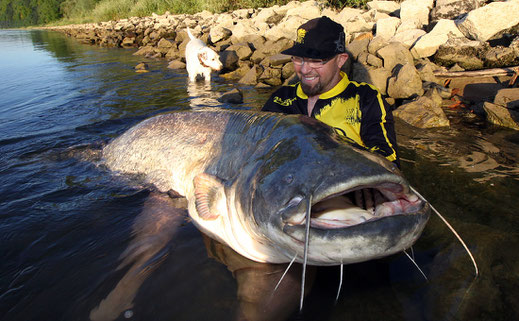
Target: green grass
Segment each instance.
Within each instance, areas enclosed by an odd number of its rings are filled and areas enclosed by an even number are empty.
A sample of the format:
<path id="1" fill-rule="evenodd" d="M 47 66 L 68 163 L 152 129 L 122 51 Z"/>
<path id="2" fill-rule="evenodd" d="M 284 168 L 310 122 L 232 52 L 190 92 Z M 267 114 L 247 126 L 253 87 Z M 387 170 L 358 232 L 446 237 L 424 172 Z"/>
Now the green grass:
<path id="1" fill-rule="evenodd" d="M 64 20 L 72 23 L 97 22 L 122 19 L 122 18 L 150 16 L 152 13 L 163 14 L 168 11 L 172 14 L 183 14 L 181 13 L 193 14 L 205 10 L 215 13 L 219 13 L 226 12 L 243 8 L 256 8 L 269 7 L 275 5 L 283 5 L 291 1 L 285 0 L 233 0 L 229 1 L 225 0 L 102 0 L 93 6 L 90 10 L 88 5 L 83 6 L 85 10 L 77 10 L 69 15 L 64 17 Z M 330 0 L 326 2 L 332 7 L 338 8 L 349 7 L 363 7 L 368 0 Z M 77 2 L 92 2 L 97 0 L 66 0 Z"/>

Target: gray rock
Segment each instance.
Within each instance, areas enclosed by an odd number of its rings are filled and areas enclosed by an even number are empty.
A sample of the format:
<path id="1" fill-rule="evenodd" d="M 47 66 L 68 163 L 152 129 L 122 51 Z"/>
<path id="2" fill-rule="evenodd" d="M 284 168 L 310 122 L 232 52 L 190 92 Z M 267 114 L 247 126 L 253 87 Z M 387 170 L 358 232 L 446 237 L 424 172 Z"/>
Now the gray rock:
<path id="1" fill-rule="evenodd" d="M 479 7 L 485 3 L 485 0 L 470 1 L 464 0 L 436 0 L 435 7 L 431 11 L 430 16 L 432 23 L 441 19 L 445 19 L 454 20 L 467 13 Z"/>
<path id="2" fill-rule="evenodd" d="M 514 48 L 498 46 L 499 47 L 490 48 L 485 52 L 483 58 L 484 58 L 485 66 L 491 68 L 512 66 L 519 62 L 519 57 L 515 54 Z"/>
<path id="3" fill-rule="evenodd" d="M 167 67 L 167 68 L 172 69 L 184 69 L 186 68 L 186 64 L 183 62 L 179 60 L 174 60 L 170 61 Z"/>
<path id="4" fill-rule="evenodd" d="M 243 103 L 243 94 L 239 89 L 235 88 L 231 90 L 222 94 L 217 100 L 222 103 L 228 103 L 239 104 Z"/>
<path id="5" fill-rule="evenodd" d="M 258 80 L 272 86 L 277 86 L 282 85 L 281 74 L 281 69 L 279 69 L 267 67 L 260 76 Z"/>
<path id="6" fill-rule="evenodd" d="M 400 68 L 397 72 L 395 76 L 389 78 L 387 92 L 390 97 L 398 99 L 401 98 L 412 98 L 423 95 L 424 91 L 422 87 L 422 81 L 418 72 L 413 64 L 407 63 Z"/>
<path id="7" fill-rule="evenodd" d="M 384 67 L 390 71 L 392 71 L 394 67 L 398 65 L 413 64 L 413 58 L 409 50 L 399 43 L 391 43 L 386 46 L 378 50 L 377 55 L 382 58 L 384 63 Z"/>
<path id="8" fill-rule="evenodd" d="M 210 42 L 214 44 L 222 40 L 226 40 L 227 39 L 232 35 L 232 31 L 222 26 L 217 25 L 217 26 L 210 29 L 209 36 Z"/>
<path id="9" fill-rule="evenodd" d="M 505 89 L 500 89 L 495 96 L 494 103 L 495 104 L 505 107 L 509 109 L 513 109 L 519 111 L 519 88 L 503 88 Z"/>
<path id="10" fill-rule="evenodd" d="M 450 122 L 439 105 L 428 97 L 423 96 L 411 102 L 402 105 L 393 111 L 393 115 L 403 120 L 413 126 L 420 128 L 425 128 L 446 127 L 450 126 Z"/>
<path id="11" fill-rule="evenodd" d="M 383 13 L 396 15 L 395 14 L 400 10 L 400 4 L 394 1 L 370 1 L 366 3 L 366 5 L 370 10 L 376 10 Z"/>
<path id="12" fill-rule="evenodd" d="M 472 11 L 461 19 L 457 21 L 458 28 L 467 38 L 482 41 L 486 41 L 503 31 L 519 24 L 519 1 L 515 0 L 502 2 L 493 2 L 485 6 Z"/>
<path id="13" fill-rule="evenodd" d="M 519 125 L 517 121 L 519 118 L 519 111 L 514 110 L 494 104 L 489 102 L 485 102 L 483 106 L 487 116 L 487 121 L 496 125 L 509 128 L 516 130 L 519 130 Z"/>
<path id="14" fill-rule="evenodd" d="M 247 43 L 238 43 L 232 45 L 225 49 L 227 50 L 236 52 L 237 56 L 238 56 L 239 60 L 246 60 L 250 58 L 253 52 Z"/>
<path id="15" fill-rule="evenodd" d="M 457 64 L 467 70 L 475 70 L 483 68 L 484 64 L 483 60 L 480 57 L 485 50 L 486 46 L 482 43 L 478 41 L 474 41 L 464 38 L 452 38 L 439 47 L 434 57 L 434 61 L 439 64 L 448 67 Z"/>
<path id="16" fill-rule="evenodd" d="M 362 39 L 360 40 L 354 40 L 347 45 L 347 49 L 355 61 L 358 57 L 362 52 L 367 52 L 368 45 L 370 41 L 370 39 Z"/>
<path id="17" fill-rule="evenodd" d="M 223 66 L 222 70 L 235 70 L 238 66 L 239 57 L 238 56 L 235 50 L 225 50 L 221 52 L 220 53 L 220 62 L 221 60 Z"/>

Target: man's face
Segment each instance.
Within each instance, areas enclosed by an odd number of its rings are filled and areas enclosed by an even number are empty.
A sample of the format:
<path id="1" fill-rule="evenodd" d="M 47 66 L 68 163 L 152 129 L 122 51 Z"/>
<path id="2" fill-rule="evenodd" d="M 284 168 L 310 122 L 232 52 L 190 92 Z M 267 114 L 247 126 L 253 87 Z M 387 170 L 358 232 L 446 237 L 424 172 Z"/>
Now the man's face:
<path id="1" fill-rule="evenodd" d="M 328 60 L 320 60 L 295 57 L 293 59 L 295 71 L 301 81 L 301 85 L 304 93 L 310 97 L 319 95 L 332 89 L 340 80 L 340 68 L 346 61 L 349 55 L 345 54 L 339 54 Z"/>

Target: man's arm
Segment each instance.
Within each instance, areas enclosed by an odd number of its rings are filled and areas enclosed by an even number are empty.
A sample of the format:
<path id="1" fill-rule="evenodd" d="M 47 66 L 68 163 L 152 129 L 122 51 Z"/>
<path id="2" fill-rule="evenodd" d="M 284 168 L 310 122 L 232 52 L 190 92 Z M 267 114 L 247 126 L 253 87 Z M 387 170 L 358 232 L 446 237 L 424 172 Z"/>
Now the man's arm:
<path id="1" fill-rule="evenodd" d="M 365 86 L 359 94 L 360 97 L 359 102 L 362 113 L 361 128 L 360 136 L 366 146 L 372 151 L 380 154 L 400 167 L 393 116 L 390 108 L 378 90 L 371 86 Z"/>

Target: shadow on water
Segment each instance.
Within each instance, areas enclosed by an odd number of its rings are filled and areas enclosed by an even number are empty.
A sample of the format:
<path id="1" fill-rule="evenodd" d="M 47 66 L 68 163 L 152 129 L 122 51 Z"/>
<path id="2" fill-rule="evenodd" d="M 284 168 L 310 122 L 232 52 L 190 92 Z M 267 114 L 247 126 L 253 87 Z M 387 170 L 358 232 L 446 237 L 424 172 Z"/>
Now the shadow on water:
<path id="1" fill-rule="evenodd" d="M 88 320 L 91 311 L 102 302 L 132 268 L 132 264 L 121 265 L 128 247 L 139 242 L 135 228 L 151 194 L 141 186 L 129 187 L 126 180 L 108 173 L 96 164 L 97 151 L 105 142 L 146 117 L 165 111 L 199 106 L 232 87 L 217 77 L 209 90 L 187 91 L 185 72 L 168 70 L 164 61 L 149 60 L 150 73 L 137 74 L 132 68 L 144 58 L 131 55 L 131 51 L 81 45 L 58 34 L 36 31 L 17 31 L 10 41 L 17 44 L 30 40 L 32 55 L 42 59 L 42 69 L 31 66 L 30 72 L 11 72 L 19 77 L 0 85 L 0 99 L 6 103 L 0 114 L 0 320 Z M 339 301 L 334 303 L 340 276 L 337 267 L 317 268 L 313 289 L 305 301 L 303 313 L 293 313 L 287 320 L 519 320 L 518 220 L 519 174 L 517 167 L 519 140 L 517 134 L 508 130 L 466 126 L 454 122 L 453 129 L 419 130 L 397 123 L 404 175 L 454 226 L 474 253 L 481 272 L 476 281 L 470 260 L 459 243 L 438 218 L 432 217 L 414 248 L 415 259 L 429 279 L 424 279 L 405 255 L 399 254 L 383 259 L 344 267 L 344 280 Z M 155 252 L 142 251 L 130 257 L 142 267 L 134 274 L 141 285 L 133 299 L 133 306 L 123 305 L 118 320 L 233 320 L 239 304 L 238 295 L 239 284 L 222 258 L 228 251 L 215 243 L 209 244 L 189 221 L 182 220 L 169 235 L 169 240 L 157 240 L 166 250 Z M 245 87 L 243 109 L 259 109 L 270 93 Z M 17 93 L 9 86 L 17 83 Z"/>

